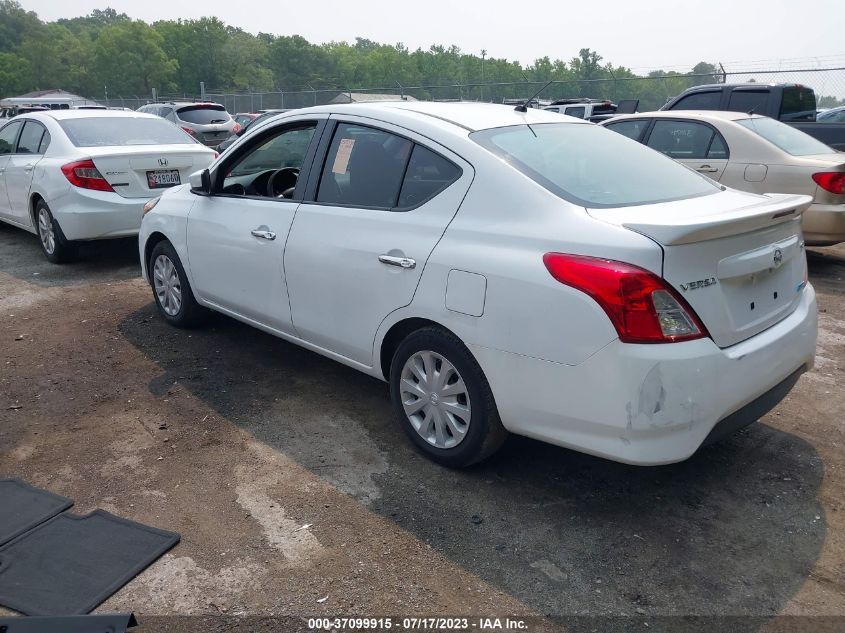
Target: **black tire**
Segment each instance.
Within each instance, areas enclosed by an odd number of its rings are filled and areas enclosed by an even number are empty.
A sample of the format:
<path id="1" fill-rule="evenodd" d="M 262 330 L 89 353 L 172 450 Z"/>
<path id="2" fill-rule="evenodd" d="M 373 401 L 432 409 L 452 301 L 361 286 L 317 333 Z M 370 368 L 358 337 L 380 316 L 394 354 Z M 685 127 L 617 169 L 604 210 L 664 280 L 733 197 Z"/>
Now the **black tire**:
<path id="1" fill-rule="evenodd" d="M 183 328 L 191 328 L 200 325 L 207 319 L 209 311 L 197 303 L 180 260 L 172 244 L 166 240 L 162 240 L 155 245 L 147 263 L 148 276 L 156 305 L 160 314 L 167 322 L 176 327 Z M 155 266 L 160 257 L 165 258 L 170 261 L 173 267 L 173 273 L 181 295 L 181 302 L 177 309 L 174 313 L 174 306 L 170 304 L 166 308 L 162 303 L 156 290 Z M 171 301 L 165 292 L 165 301 Z"/>
<path id="2" fill-rule="evenodd" d="M 427 327 L 409 334 L 396 349 L 391 364 L 389 381 L 391 398 L 397 419 L 412 442 L 421 452 L 434 461 L 451 468 L 462 468 L 484 460 L 496 452 L 501 446 L 508 434 L 501 422 L 492 392 L 484 373 L 466 346 L 452 333 L 437 327 Z M 417 354 L 427 350 L 443 358 L 438 363 L 446 361 L 452 365 L 465 385 L 470 409 L 469 422 L 463 438 L 453 447 L 439 448 L 420 434 L 405 411 L 401 393 L 402 375 L 406 362 Z M 445 407 L 445 398 L 441 397 L 433 406 Z M 449 431 L 451 441 L 458 437 Z"/>
<path id="3" fill-rule="evenodd" d="M 73 260 L 77 254 L 76 245 L 66 239 L 59 225 L 54 218 L 46 202 L 39 200 L 35 207 L 34 220 L 36 231 L 42 251 L 47 259 L 54 264 L 66 263 Z"/>

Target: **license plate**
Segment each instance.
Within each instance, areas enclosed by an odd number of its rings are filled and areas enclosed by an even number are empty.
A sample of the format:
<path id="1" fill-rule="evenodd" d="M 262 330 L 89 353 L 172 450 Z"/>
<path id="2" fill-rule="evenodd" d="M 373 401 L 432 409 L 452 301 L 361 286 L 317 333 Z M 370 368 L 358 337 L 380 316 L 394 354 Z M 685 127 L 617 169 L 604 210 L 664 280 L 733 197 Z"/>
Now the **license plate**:
<path id="1" fill-rule="evenodd" d="M 180 174 L 178 170 L 156 170 L 152 171 L 146 171 L 149 189 L 166 188 L 181 184 L 180 178 Z"/>

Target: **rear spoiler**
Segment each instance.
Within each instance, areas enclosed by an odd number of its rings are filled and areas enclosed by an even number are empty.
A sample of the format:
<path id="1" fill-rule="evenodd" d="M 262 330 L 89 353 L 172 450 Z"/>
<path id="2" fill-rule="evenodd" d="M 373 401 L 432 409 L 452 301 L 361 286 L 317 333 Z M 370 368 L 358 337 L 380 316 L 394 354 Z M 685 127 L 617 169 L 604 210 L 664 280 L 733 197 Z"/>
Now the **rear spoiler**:
<path id="1" fill-rule="evenodd" d="M 676 215 L 678 209 L 671 204 L 603 210 L 590 209 L 589 214 L 596 218 L 616 224 L 647 236 L 665 245 L 675 245 L 698 242 L 746 233 L 799 218 L 812 202 L 812 197 L 804 195 L 765 194 L 766 199 L 758 203 L 719 213 L 694 213 L 681 218 Z"/>

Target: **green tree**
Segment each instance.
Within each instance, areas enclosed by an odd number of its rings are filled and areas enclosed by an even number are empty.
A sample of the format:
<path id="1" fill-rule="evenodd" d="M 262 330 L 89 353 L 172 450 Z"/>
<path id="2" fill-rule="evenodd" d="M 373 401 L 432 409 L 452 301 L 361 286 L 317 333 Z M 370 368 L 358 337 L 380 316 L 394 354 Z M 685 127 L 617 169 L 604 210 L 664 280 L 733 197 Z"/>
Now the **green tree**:
<path id="1" fill-rule="evenodd" d="M 163 92 L 173 89 L 172 80 L 179 63 L 168 58 L 162 47 L 163 37 L 149 25 L 141 21 L 129 21 L 116 24 L 102 30 L 94 46 L 94 67 L 99 81 L 108 88 L 109 94 L 132 95 L 149 95 L 154 87 Z"/>

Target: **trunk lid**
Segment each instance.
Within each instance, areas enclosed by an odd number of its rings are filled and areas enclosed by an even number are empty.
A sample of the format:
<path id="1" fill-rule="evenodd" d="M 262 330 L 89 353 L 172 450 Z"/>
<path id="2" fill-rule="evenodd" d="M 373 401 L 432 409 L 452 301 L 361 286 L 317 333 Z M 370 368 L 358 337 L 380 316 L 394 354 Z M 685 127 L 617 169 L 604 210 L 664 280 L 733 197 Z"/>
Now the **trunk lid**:
<path id="1" fill-rule="evenodd" d="M 131 148 L 123 147 L 91 147 L 86 149 L 98 170 L 120 196 L 127 198 L 150 198 L 158 195 L 171 186 L 187 182 L 190 174 L 210 165 L 214 158 L 214 153 L 206 148 L 196 144 L 141 146 Z"/>
<path id="2" fill-rule="evenodd" d="M 646 206 L 605 209 L 587 209 L 592 216 L 642 234 L 659 243 L 663 249 L 663 277 L 693 308 L 719 347 L 731 346 L 759 333 L 788 316 L 798 306 L 801 291 L 806 283 L 806 261 L 800 224 L 802 214 L 813 200 L 809 196 L 774 194 L 758 196 L 728 190 L 711 196 Z"/>

